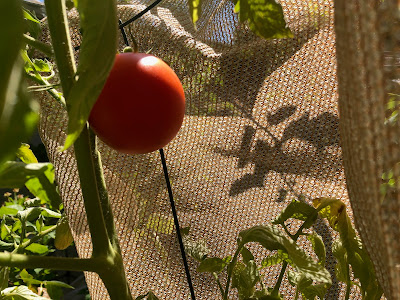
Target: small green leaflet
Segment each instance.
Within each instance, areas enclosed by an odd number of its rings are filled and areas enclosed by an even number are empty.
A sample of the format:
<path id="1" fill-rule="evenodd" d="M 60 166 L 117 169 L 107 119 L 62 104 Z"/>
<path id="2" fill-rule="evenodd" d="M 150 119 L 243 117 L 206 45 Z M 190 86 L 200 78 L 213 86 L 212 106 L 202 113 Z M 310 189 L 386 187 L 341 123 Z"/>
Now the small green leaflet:
<path id="1" fill-rule="evenodd" d="M 59 213 L 43 207 L 30 207 L 26 209 L 18 212 L 17 216 L 22 220 L 32 221 L 38 219 L 39 215 L 43 215 L 44 217 L 61 218 L 61 214 Z"/>
<path id="2" fill-rule="evenodd" d="M 54 166 L 50 163 L 34 163 L 26 164 L 23 162 L 6 162 L 0 170 L 0 188 L 12 188 L 26 186 L 33 195 L 41 199 L 42 203 L 50 203 L 52 208 L 58 209 L 61 203 L 61 199 L 57 191 L 54 179 Z M 29 158 L 25 157 L 26 161 Z"/>
<path id="3" fill-rule="evenodd" d="M 220 258 L 216 257 L 211 257 L 213 258 L 205 258 L 200 264 L 197 269 L 198 272 L 208 272 L 212 273 L 214 272 L 218 273 L 222 271 L 227 265 L 230 262 L 226 259 L 224 260 Z"/>
<path id="4" fill-rule="evenodd" d="M 284 17 L 283 11 L 281 5 L 274 0 L 238 0 L 234 2 L 235 4 L 235 13 L 239 13 L 239 18 L 241 22 L 248 22 L 250 29 L 258 35 L 266 39 L 289 38 L 293 37 L 293 35 L 287 26 Z"/>
<path id="5" fill-rule="evenodd" d="M 40 285 L 42 282 L 38 280 L 34 279 L 33 275 L 29 274 L 26 270 L 27 269 L 23 269 L 19 274 L 22 280 L 28 285 L 37 284 L 35 285 Z"/>
<path id="6" fill-rule="evenodd" d="M 40 296 L 36 294 L 32 291 L 26 286 L 19 286 L 15 287 L 10 287 L 5 289 L 1 291 L 1 296 L 2 296 L 1 300 L 48 300 L 48 298 L 45 298 Z"/>
<path id="7" fill-rule="evenodd" d="M 36 243 L 32 243 L 32 244 L 25 248 L 27 250 L 33 253 L 40 255 L 44 255 L 48 253 L 49 249 L 47 246 Z"/>
<path id="8" fill-rule="evenodd" d="M 16 153 L 17 157 L 23 162 L 27 164 L 32 163 L 38 163 L 38 161 L 35 156 L 31 149 L 30 150 L 30 145 L 28 144 L 23 143 L 18 149 Z"/>
<path id="9" fill-rule="evenodd" d="M 294 200 L 289 204 L 273 222 L 273 224 L 281 224 L 283 225 L 285 221 L 291 218 L 298 219 L 298 220 L 307 221 L 303 228 L 310 228 L 316 220 L 318 216 L 317 210 L 311 206 L 305 203 Z"/>
<path id="10" fill-rule="evenodd" d="M 312 247 L 318 258 L 318 263 L 323 266 L 325 265 L 326 255 L 326 251 L 325 246 L 321 237 L 316 233 L 314 232 L 306 237 L 312 243 Z"/>
<path id="11" fill-rule="evenodd" d="M 23 186 L 29 179 L 40 176 L 42 174 L 50 167 L 52 167 L 52 165 L 48 163 L 38 163 L 26 164 L 22 162 L 17 162 L 9 161 L 4 164 L 0 170 L 0 188 L 14 188 L 18 187 L 19 188 Z"/>

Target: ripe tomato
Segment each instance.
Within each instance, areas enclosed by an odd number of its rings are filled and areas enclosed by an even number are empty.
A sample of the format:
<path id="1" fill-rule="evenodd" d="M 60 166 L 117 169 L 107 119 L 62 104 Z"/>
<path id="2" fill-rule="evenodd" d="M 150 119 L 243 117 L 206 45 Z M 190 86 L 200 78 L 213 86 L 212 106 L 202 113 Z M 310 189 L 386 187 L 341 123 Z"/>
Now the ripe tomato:
<path id="1" fill-rule="evenodd" d="M 90 114 L 89 121 L 90 126 L 99 138 L 113 149 L 125 153 L 132 154 L 147 153 L 160 149 L 170 142 L 177 134 L 182 124 L 185 110 L 185 100 L 184 91 L 180 81 L 175 73 L 167 64 L 157 57 L 148 54 L 128 52 L 117 54 L 113 67 L 103 89 Z"/>

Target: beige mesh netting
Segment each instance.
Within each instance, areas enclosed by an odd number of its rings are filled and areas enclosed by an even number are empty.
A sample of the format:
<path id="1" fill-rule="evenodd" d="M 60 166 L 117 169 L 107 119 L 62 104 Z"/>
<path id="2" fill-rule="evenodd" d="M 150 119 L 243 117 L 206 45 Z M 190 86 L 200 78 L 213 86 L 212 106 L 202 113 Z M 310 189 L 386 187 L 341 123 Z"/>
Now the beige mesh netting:
<path id="1" fill-rule="evenodd" d="M 254 35 L 246 26 L 239 24 L 231 1 L 204 0 L 202 14 L 195 30 L 185 1 L 166 0 L 127 28 L 128 37 L 134 36 L 141 52 L 149 51 L 169 63 L 182 81 L 186 92 L 187 104 L 185 122 L 178 135 L 165 149 L 181 227 L 189 226 L 192 238 L 205 240 L 213 255 L 223 257 L 234 253 L 238 232 L 253 225 L 269 223 L 294 198 L 302 198 L 308 202 L 317 197 L 335 197 L 345 201 L 351 214 L 345 178 L 346 174 L 357 226 L 377 269 L 387 297 L 399 299 L 400 234 L 399 229 L 400 202 L 397 190 L 391 191 L 381 206 L 379 189 L 381 173 L 400 161 L 398 143 L 399 127 L 389 132 L 385 126 L 385 100 L 387 91 L 395 93 L 396 87 L 385 79 L 397 78 L 394 73 L 395 58 L 388 59 L 384 70 L 383 45 L 391 52 L 398 37 L 392 15 L 397 12 L 397 1 L 337 1 L 335 12 L 333 0 L 281 0 L 287 22 L 295 38 L 266 41 Z M 177 241 L 171 226 L 171 215 L 166 186 L 158 153 L 131 156 L 120 154 L 100 143 L 106 181 L 112 203 L 128 278 L 133 296 L 152 290 L 162 299 L 189 299 L 189 293 Z M 51 98 L 43 98 L 42 103 L 40 130 L 51 160 L 55 165 L 58 182 L 80 257 L 90 257 L 91 243 L 80 191 L 76 165 L 72 150 L 60 153 L 56 150 L 64 141 L 67 122 L 65 113 Z M 189 260 L 197 299 L 219 299 L 219 292 L 210 275 L 196 273 L 196 263 Z M 87 273 L 86 278 L 93 299 L 107 299 L 107 293 L 98 275 Z M 126 21 L 152 2 L 143 0 L 119 6 L 119 18 Z M 70 12 L 71 29 L 74 46 L 80 43 L 77 13 Z M 329 246 L 333 237 L 326 224 L 320 221 L 315 229 Z M 345 295 L 334 278 L 326 299 L 340 299 Z M 265 281 L 275 283 L 279 268 L 271 268 L 266 271 Z M 282 292 L 289 300 L 295 294 L 286 279 Z M 339 87 L 337 81 L 335 15 L 338 35 Z M 334 261 L 329 247 L 327 263 L 332 275 Z M 339 139 L 339 100 L 340 106 L 342 140 Z M 351 298 L 362 299 L 354 287 Z"/>

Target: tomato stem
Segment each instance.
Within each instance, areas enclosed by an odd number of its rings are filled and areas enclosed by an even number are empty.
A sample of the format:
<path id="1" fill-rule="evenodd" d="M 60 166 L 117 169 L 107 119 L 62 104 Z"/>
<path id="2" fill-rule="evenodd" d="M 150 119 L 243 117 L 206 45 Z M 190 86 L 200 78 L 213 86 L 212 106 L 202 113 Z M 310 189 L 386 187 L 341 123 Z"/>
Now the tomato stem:
<path id="1" fill-rule="evenodd" d="M 90 270 L 98 273 L 102 279 L 112 300 L 132 299 L 128 283 L 126 279 L 122 257 L 114 224 L 112 212 L 106 189 L 100 157 L 96 147 L 95 137 L 89 133 L 89 128 L 85 126 L 74 145 L 75 154 L 86 214 L 93 245 L 92 259 L 87 260 L 77 259 L 76 265 L 69 266 L 73 261 L 62 258 L 54 258 L 51 268 L 64 269 L 69 270 L 76 267 L 76 270 Z M 68 95 L 75 82 L 75 76 L 76 70 L 69 32 L 64 0 L 45 0 L 46 10 L 49 17 L 49 27 L 62 87 L 68 103 Z M 30 257 L 27 262 L 33 262 Z M 41 264 L 45 262 L 36 261 Z M 96 261 L 96 265 L 91 264 Z"/>

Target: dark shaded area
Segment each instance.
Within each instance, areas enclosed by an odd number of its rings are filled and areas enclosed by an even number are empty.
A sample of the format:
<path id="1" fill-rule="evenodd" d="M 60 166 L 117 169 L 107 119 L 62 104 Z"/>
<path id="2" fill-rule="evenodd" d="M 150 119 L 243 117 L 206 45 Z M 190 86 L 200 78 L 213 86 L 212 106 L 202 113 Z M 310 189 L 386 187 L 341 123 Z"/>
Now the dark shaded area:
<path id="1" fill-rule="evenodd" d="M 266 175 L 271 171 L 273 171 L 283 174 L 300 174 L 320 176 L 328 176 L 340 170 L 341 162 L 339 157 L 333 159 L 324 152 L 324 147 L 339 145 L 339 121 L 336 116 L 327 112 L 325 112 L 315 117 L 310 119 L 309 113 L 306 113 L 298 119 L 290 122 L 284 131 L 282 138 L 275 138 L 273 143 L 262 140 L 255 141 L 255 146 L 253 152 L 251 148 L 256 131 L 255 127 L 249 126 L 245 127 L 240 148 L 236 151 L 228 151 L 217 149 L 215 150 L 223 155 L 238 157 L 238 168 L 243 168 L 250 163 L 254 163 L 254 171 L 233 182 L 230 191 L 230 195 L 234 196 L 242 193 L 249 189 L 254 187 L 263 188 Z M 316 151 L 312 152 L 307 152 L 307 155 L 300 151 L 284 151 L 283 144 L 292 139 L 297 139 L 305 141 L 314 146 Z M 289 106 L 280 109 L 269 117 L 273 119 L 273 125 L 278 121 L 283 121 L 294 112 L 295 106 Z M 285 191 L 282 191 L 281 199 Z"/>

